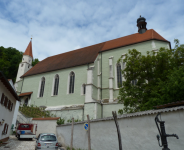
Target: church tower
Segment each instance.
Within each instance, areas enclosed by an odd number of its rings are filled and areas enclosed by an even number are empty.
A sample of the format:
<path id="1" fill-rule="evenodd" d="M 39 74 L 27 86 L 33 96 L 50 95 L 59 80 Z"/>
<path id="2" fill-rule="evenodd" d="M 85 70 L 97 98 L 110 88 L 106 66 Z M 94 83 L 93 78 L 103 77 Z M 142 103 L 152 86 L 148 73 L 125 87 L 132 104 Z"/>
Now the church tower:
<path id="1" fill-rule="evenodd" d="M 138 31 L 141 35 L 142 34 L 146 32 L 147 28 L 146 29 L 147 22 L 144 22 L 147 20 L 145 18 L 140 16 L 141 17 L 137 19 L 137 23 Z"/>
<path id="2" fill-rule="evenodd" d="M 17 76 L 16 81 L 17 82 L 23 79 L 19 78 L 29 70 L 32 68 L 33 55 L 32 54 L 32 37 L 31 40 L 28 46 L 23 55 L 22 61 L 19 65 Z"/>

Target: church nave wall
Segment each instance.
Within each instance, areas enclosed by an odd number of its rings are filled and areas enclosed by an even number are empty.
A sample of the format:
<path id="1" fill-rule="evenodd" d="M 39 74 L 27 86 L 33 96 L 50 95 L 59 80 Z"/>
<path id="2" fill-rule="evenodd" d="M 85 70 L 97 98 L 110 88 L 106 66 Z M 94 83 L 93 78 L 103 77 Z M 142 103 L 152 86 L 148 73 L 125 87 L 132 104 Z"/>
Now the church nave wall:
<path id="1" fill-rule="evenodd" d="M 31 104 L 33 104 L 37 106 L 56 106 L 63 105 L 80 104 L 84 104 L 85 99 L 85 95 L 81 95 L 81 86 L 87 82 L 87 65 L 82 65 L 84 66 L 81 66 L 54 71 L 36 75 L 25 77 L 24 79 L 22 91 L 21 93 L 28 92 L 33 92 L 31 98 Z M 72 70 L 75 74 L 74 91 L 74 93 L 70 94 L 68 93 L 69 75 Z M 59 76 L 59 82 L 58 95 L 54 96 L 51 96 L 52 94 L 53 79 L 56 74 L 60 75 Z M 41 80 L 42 77 L 45 77 L 45 84 L 43 97 L 39 97 L 39 84 Z"/>

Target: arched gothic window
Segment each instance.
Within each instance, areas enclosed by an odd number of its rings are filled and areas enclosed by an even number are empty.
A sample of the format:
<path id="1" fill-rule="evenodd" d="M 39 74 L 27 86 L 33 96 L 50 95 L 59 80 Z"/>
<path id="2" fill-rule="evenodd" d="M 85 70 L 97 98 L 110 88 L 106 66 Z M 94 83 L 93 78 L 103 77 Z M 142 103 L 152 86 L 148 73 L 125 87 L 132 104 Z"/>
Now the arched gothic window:
<path id="1" fill-rule="evenodd" d="M 54 88 L 53 95 L 58 95 L 58 91 L 59 83 L 59 75 L 56 75 L 55 78 L 54 84 Z"/>
<path id="2" fill-rule="evenodd" d="M 86 85 L 84 83 L 82 86 L 82 94 L 85 95 L 86 91 Z"/>
<path id="3" fill-rule="evenodd" d="M 118 88 L 122 86 L 122 78 L 121 65 L 119 64 L 117 64 L 117 84 Z"/>
<path id="4" fill-rule="evenodd" d="M 39 97 L 43 97 L 44 91 L 45 82 L 45 78 L 43 76 L 41 80 L 40 93 Z"/>
<path id="5" fill-rule="evenodd" d="M 74 72 L 71 72 L 70 74 L 69 87 L 69 93 L 74 93 L 74 88 L 75 76 Z"/>

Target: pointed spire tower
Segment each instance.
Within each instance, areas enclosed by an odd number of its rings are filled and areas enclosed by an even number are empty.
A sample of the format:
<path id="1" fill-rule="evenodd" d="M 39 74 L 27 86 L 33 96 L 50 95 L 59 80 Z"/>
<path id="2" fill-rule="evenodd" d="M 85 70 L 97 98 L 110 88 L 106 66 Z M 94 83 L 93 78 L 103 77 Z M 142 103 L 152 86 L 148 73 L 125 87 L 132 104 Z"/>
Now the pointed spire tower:
<path id="1" fill-rule="evenodd" d="M 16 81 L 17 82 L 23 79 L 19 78 L 29 70 L 32 68 L 33 55 L 32 52 L 32 37 L 31 40 L 28 45 L 23 55 L 22 61 L 19 65 L 17 76 Z"/>
<path id="2" fill-rule="evenodd" d="M 33 58 L 32 51 L 32 37 L 31 40 L 28 46 L 27 47 L 27 48 L 24 53 L 23 55 L 27 55 Z"/>

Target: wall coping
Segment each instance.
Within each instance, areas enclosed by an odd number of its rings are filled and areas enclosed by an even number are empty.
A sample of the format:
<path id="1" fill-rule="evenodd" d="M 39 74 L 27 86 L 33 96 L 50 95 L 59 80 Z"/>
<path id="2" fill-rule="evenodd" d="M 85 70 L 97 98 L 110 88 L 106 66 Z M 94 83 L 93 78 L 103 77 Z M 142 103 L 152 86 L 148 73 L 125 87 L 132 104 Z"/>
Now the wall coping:
<path id="1" fill-rule="evenodd" d="M 34 118 L 31 120 L 57 120 L 61 117 L 48 117 L 46 118 Z"/>
<path id="2" fill-rule="evenodd" d="M 117 119 L 128 118 L 132 117 L 136 117 L 148 115 L 151 115 L 159 113 L 168 112 L 172 112 L 182 110 L 184 110 L 184 106 L 177 106 L 179 107 L 165 108 L 166 109 L 151 110 L 139 112 L 126 114 L 120 115 L 117 116 Z M 99 119 L 95 119 L 89 121 L 91 122 L 96 122 L 103 121 L 114 120 L 113 117 L 105 117 L 107 118 Z M 66 126 L 71 125 L 71 123 L 67 123 L 67 124 L 58 125 L 55 127 Z M 86 121 L 76 122 L 73 124 L 83 124 L 87 122 L 87 119 Z"/>

